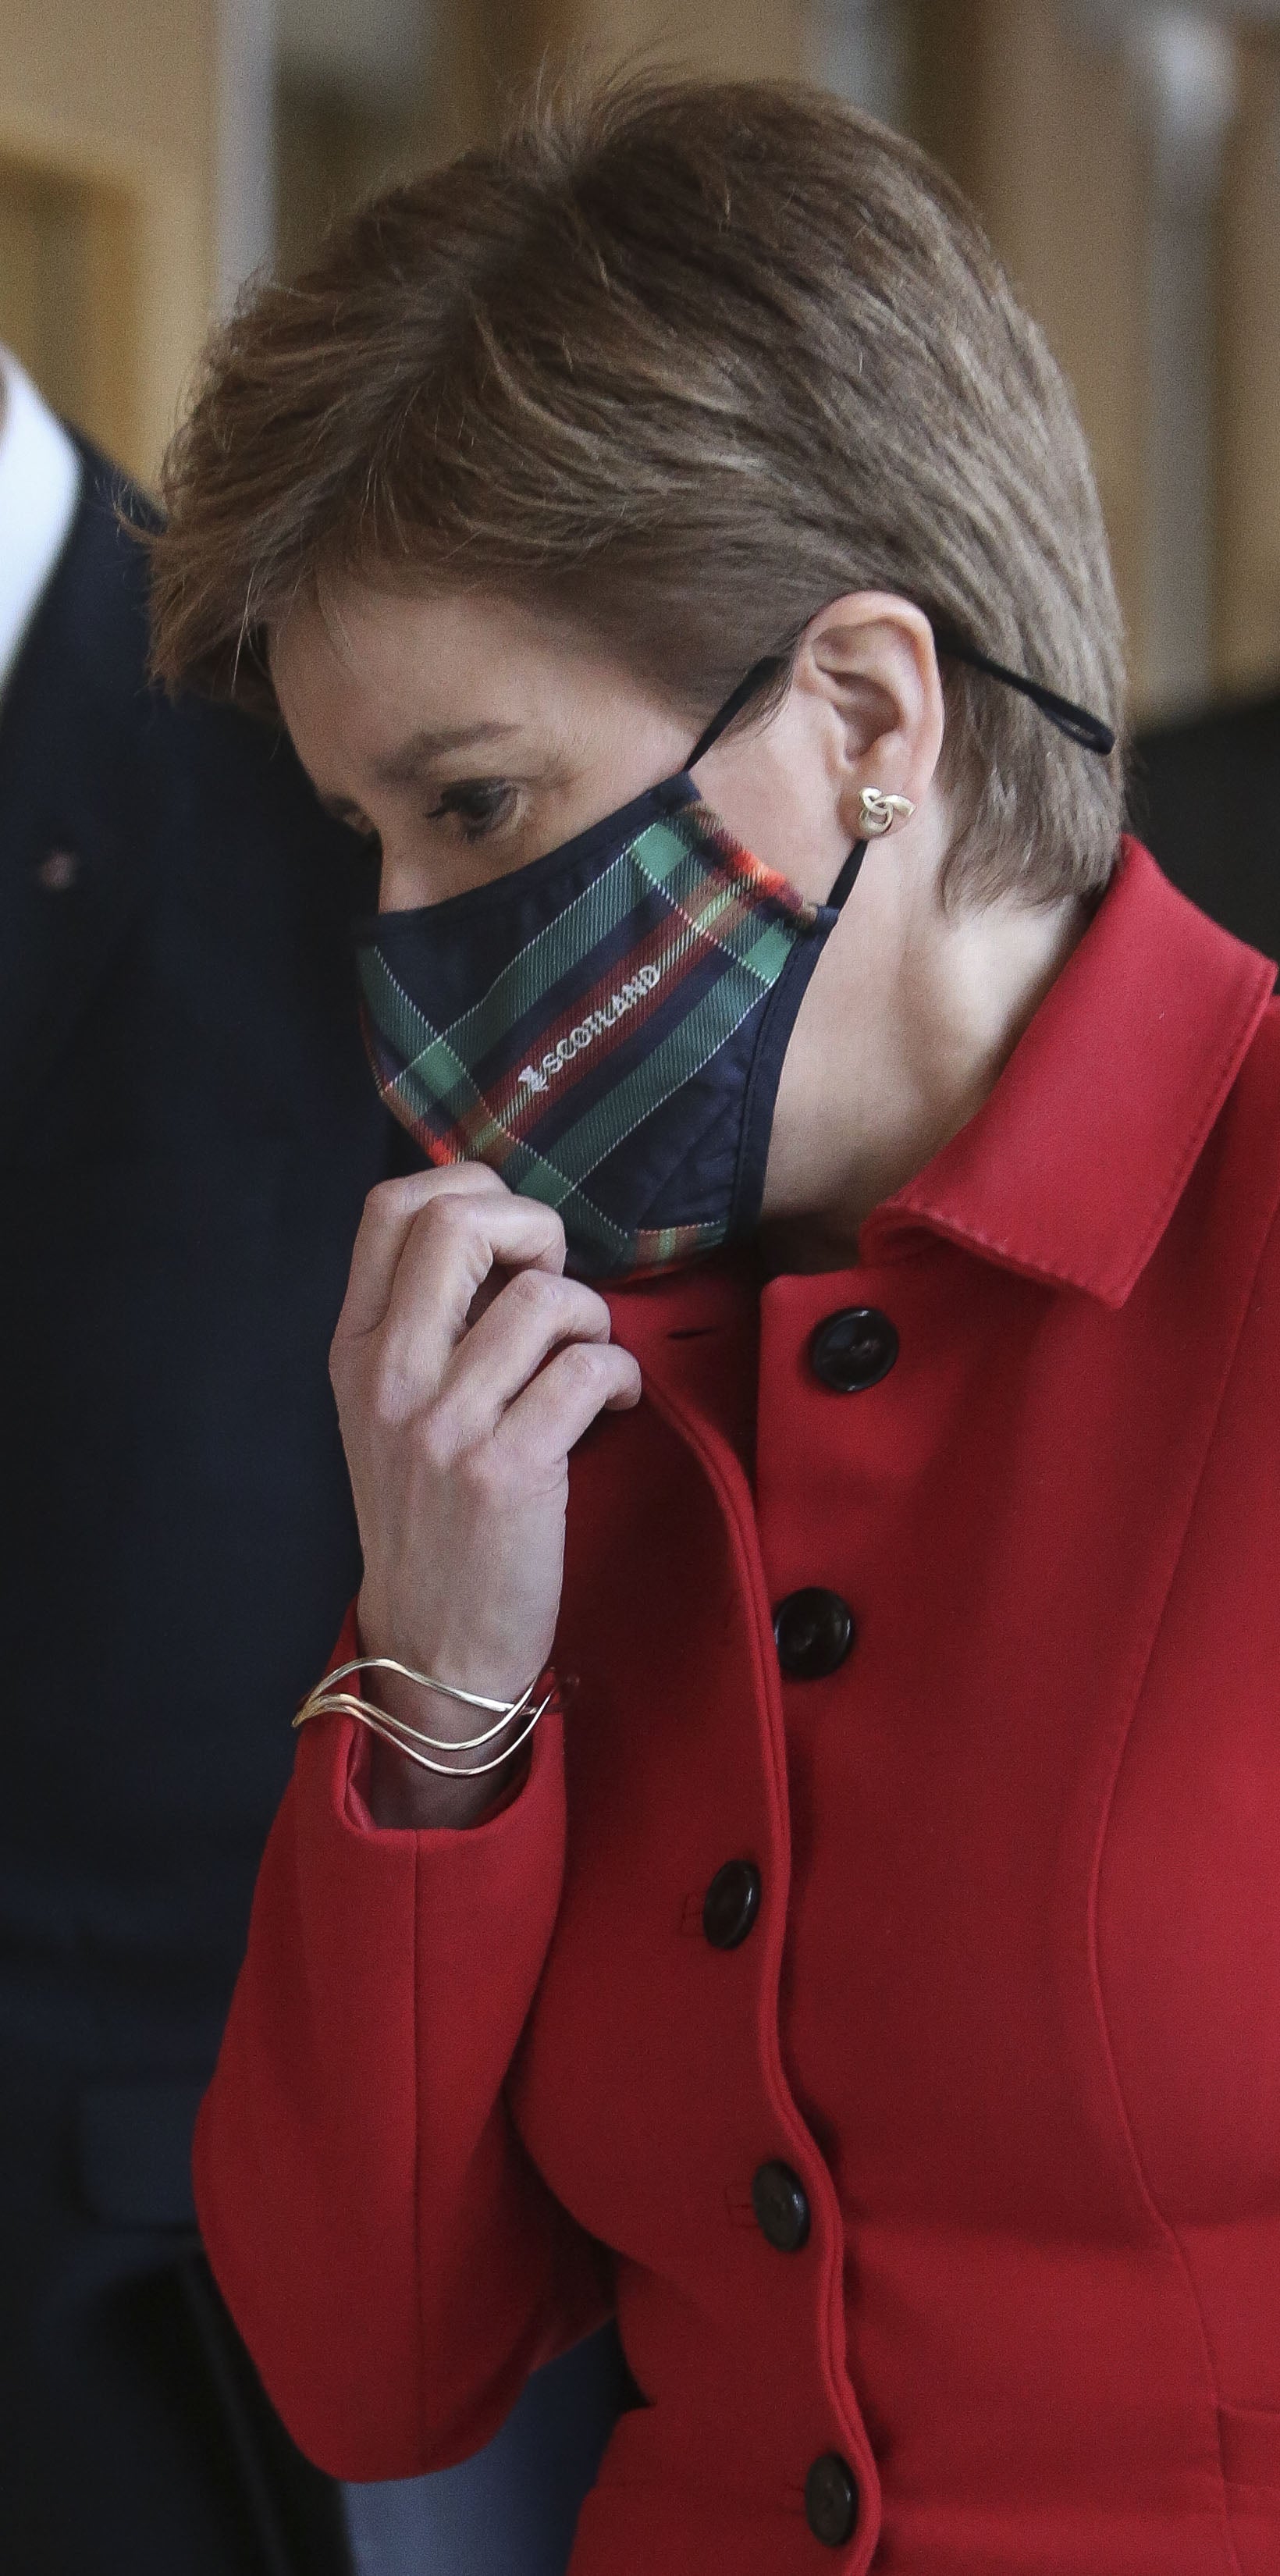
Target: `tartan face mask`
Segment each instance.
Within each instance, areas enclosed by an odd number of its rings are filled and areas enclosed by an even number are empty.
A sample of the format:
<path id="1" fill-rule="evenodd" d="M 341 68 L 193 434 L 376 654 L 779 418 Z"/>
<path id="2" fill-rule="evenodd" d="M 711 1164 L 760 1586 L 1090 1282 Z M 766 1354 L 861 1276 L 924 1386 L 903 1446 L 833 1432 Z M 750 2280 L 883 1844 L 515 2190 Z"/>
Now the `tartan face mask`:
<path id="1" fill-rule="evenodd" d="M 382 1098 L 434 1164 L 481 1159 L 517 1191 L 557 1208 L 566 1228 L 569 1270 L 584 1278 L 656 1273 L 752 1233 L 758 1221 L 782 1062 L 806 985 L 856 874 L 865 843 L 852 852 L 827 903 L 814 905 L 739 844 L 700 797 L 689 771 L 778 664 L 758 664 L 709 725 L 681 771 L 558 848 L 507 877 L 426 908 L 379 915 L 356 933 L 365 1038 Z"/>
<path id="2" fill-rule="evenodd" d="M 813 904 L 741 846 L 700 798 L 690 772 L 733 718 L 784 665 L 776 655 L 755 665 L 705 730 L 682 770 L 574 839 L 508 877 L 430 907 L 377 917 L 356 934 L 365 1038 L 382 1098 L 434 1164 L 484 1160 L 515 1190 L 558 1208 L 566 1228 L 569 1269 L 587 1279 L 659 1272 L 752 1234 L 759 1220 L 782 1062 L 809 979 L 856 877 L 867 843 L 854 846 L 825 904 Z M 1116 738 L 1106 722 L 1044 684 L 937 630 L 938 650 L 1022 694 L 1061 732 L 1092 755 L 1109 758 Z"/>

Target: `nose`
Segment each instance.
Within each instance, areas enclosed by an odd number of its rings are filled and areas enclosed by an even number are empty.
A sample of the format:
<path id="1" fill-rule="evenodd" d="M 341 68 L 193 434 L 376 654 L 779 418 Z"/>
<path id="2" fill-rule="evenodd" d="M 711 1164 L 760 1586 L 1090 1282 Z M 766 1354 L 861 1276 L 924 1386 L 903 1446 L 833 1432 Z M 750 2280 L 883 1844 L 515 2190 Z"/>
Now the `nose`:
<path id="1" fill-rule="evenodd" d="M 431 891 L 424 883 L 424 874 L 421 864 L 414 865 L 406 854 L 384 844 L 381 852 L 378 897 L 378 909 L 381 914 L 419 908 L 433 899 Z"/>

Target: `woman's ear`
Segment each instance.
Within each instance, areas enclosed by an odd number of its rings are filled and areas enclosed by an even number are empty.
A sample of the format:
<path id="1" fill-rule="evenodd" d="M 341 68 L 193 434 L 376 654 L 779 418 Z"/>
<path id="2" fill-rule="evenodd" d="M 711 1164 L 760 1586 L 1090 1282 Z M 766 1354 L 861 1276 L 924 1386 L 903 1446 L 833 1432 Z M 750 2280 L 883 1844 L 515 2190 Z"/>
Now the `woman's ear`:
<path id="1" fill-rule="evenodd" d="M 933 634 L 928 619 L 914 604 L 895 595 L 869 592 L 849 594 L 828 604 L 803 632 L 793 666 L 793 688 L 824 701 L 829 713 L 823 729 L 842 826 L 850 842 L 862 837 L 861 800 L 864 789 L 905 798 L 917 809 L 925 802 L 938 766 L 945 724 L 942 686 Z"/>

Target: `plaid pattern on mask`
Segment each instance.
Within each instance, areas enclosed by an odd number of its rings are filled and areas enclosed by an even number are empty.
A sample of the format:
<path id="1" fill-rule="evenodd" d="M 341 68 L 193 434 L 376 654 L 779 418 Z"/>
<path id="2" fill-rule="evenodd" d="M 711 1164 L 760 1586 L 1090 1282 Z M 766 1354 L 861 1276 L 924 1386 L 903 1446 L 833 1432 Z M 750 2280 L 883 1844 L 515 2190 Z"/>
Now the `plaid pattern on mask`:
<path id="1" fill-rule="evenodd" d="M 725 1236 L 728 1221 L 629 1229 L 601 1201 L 609 1158 L 714 1058 L 764 1001 L 817 912 L 788 883 L 735 841 L 708 807 L 693 803 L 644 826 L 579 893 L 524 939 L 472 1006 L 443 1026 L 435 1025 L 393 969 L 376 932 L 359 951 L 365 1037 L 382 1097 L 434 1164 L 484 1160 L 513 1188 L 559 1209 L 584 1266 L 597 1275 L 657 1270 L 714 1248 Z"/>

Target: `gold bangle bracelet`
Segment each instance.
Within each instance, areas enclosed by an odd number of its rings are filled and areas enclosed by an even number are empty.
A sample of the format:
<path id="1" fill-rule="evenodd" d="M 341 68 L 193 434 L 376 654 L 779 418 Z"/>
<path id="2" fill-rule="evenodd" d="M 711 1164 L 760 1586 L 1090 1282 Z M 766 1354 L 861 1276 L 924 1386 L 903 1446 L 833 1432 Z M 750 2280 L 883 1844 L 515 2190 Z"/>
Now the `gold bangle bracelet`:
<path id="1" fill-rule="evenodd" d="M 314 1717 L 331 1714 L 350 1716 L 419 1766 L 444 1777 L 476 1777 L 501 1766 L 526 1742 L 555 1692 L 549 1691 L 518 1734 L 489 1761 L 475 1765 L 430 1760 L 430 1753 L 463 1753 L 485 1748 L 526 1716 L 537 1684 L 536 1677 L 516 1701 L 507 1703 L 470 1692 L 414 1670 L 387 1656 L 357 1657 L 332 1670 L 303 1703 L 291 1723 L 296 1731 Z M 353 1691 L 338 1688 L 350 1675 L 381 1669 L 468 1707 L 496 1714 L 494 1723 L 471 1739 L 440 1739 L 425 1733 Z"/>
<path id="2" fill-rule="evenodd" d="M 519 1734 L 489 1760 L 473 1765 L 437 1761 L 416 1747 L 427 1744 L 442 1750 L 441 1740 L 421 1736 L 354 1694 L 337 1692 L 326 1696 L 315 1694 L 293 1722 L 296 1728 L 316 1716 L 334 1714 L 350 1716 L 402 1754 L 404 1758 L 438 1776 L 449 1778 L 470 1778 L 482 1776 L 501 1767 L 528 1741 L 555 1693 L 549 1691 L 527 1719 Z M 491 1741 L 494 1729 L 482 1741 Z"/>
<path id="3" fill-rule="evenodd" d="M 510 1703 L 473 1693 L 417 1671 L 388 1656 L 355 1657 L 326 1674 L 313 1698 L 355 1673 L 373 1670 L 384 1670 L 465 1706 L 494 1715 L 498 1722 L 490 1734 L 500 1731 L 501 1725 L 510 1722 L 527 1707 L 537 1683 L 537 1675 L 517 1700 Z M 306 1701 L 293 1724 L 301 1723 L 311 1703 Z M 472 1740 L 478 1745 L 487 1739 L 482 1736 Z"/>

